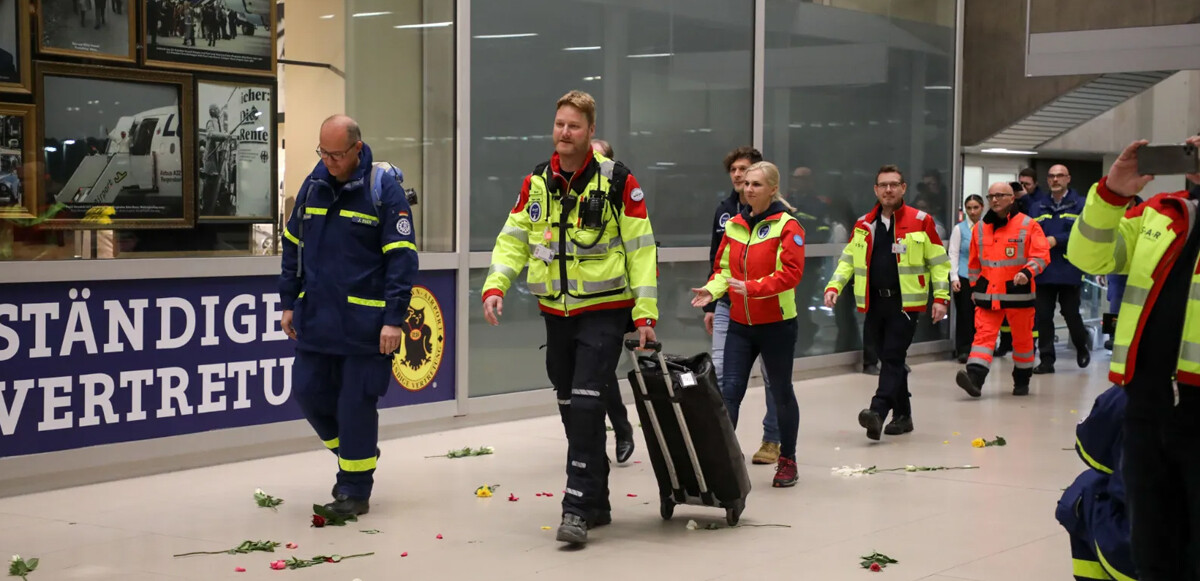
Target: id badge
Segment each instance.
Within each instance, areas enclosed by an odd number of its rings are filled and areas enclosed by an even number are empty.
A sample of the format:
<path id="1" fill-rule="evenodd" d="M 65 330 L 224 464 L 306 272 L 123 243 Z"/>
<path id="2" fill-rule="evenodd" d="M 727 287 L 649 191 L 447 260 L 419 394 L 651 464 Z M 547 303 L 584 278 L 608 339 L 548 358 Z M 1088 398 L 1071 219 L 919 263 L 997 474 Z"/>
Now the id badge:
<path id="1" fill-rule="evenodd" d="M 543 261 L 548 264 L 554 259 L 555 253 L 551 248 L 542 245 L 534 246 L 533 253 L 534 257 Z"/>
<path id="2" fill-rule="evenodd" d="M 905 254 L 907 251 L 907 247 L 906 243 L 892 243 L 892 254 Z"/>

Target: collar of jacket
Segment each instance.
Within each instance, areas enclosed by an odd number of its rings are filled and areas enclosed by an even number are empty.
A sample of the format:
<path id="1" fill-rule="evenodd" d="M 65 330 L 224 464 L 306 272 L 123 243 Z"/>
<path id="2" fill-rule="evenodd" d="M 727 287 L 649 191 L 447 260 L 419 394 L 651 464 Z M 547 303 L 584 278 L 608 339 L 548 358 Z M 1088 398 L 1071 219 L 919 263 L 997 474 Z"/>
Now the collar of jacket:
<path id="1" fill-rule="evenodd" d="M 1053 194 L 1047 194 L 1045 198 L 1049 207 L 1059 209 L 1072 205 L 1078 201 L 1082 206 L 1083 198 L 1075 189 L 1068 188 L 1061 200 L 1056 201 L 1053 196 Z"/>
<path id="2" fill-rule="evenodd" d="M 570 187 L 578 194 L 582 194 L 584 190 L 598 169 L 599 164 L 593 163 L 595 158 L 593 154 L 593 150 L 588 149 L 582 166 L 577 170 L 573 174 L 569 181 Z M 561 189 L 565 189 L 568 185 L 568 179 L 562 173 L 560 158 L 559 154 L 555 152 L 550 159 L 550 163 L 549 168 L 551 172 L 551 178 L 560 180 Z"/>
<path id="3" fill-rule="evenodd" d="M 786 208 L 782 201 L 773 201 L 763 213 L 754 216 L 750 216 L 751 206 L 747 204 L 742 209 L 739 215 L 751 230 L 758 224 L 767 219 L 772 218 L 782 213 L 786 213 Z"/>
<path id="4" fill-rule="evenodd" d="M 1010 206 L 1008 214 L 1004 216 L 999 215 L 993 210 L 989 209 L 981 220 L 982 223 L 993 225 L 996 229 L 1004 227 L 1017 212 L 1015 206 Z"/>
<path id="5" fill-rule="evenodd" d="M 358 180 L 363 180 L 372 167 L 373 161 L 373 155 L 369 146 L 364 141 L 359 156 L 359 165 L 345 183 L 349 184 Z M 322 161 L 318 161 L 311 174 L 313 179 L 324 181 L 332 186 L 335 180 Z"/>
<path id="6" fill-rule="evenodd" d="M 731 204 L 736 211 L 733 213 L 738 214 L 742 213 L 743 205 L 740 200 L 741 196 L 737 191 L 731 189 L 731 193 L 726 200 L 726 204 Z"/>
<path id="7" fill-rule="evenodd" d="M 892 219 L 894 224 L 898 220 L 903 220 L 907 214 L 909 206 L 901 199 L 901 204 L 893 213 Z M 868 223 L 872 223 L 876 222 L 881 212 L 882 206 L 877 202 L 871 211 L 865 216 L 864 221 Z"/>

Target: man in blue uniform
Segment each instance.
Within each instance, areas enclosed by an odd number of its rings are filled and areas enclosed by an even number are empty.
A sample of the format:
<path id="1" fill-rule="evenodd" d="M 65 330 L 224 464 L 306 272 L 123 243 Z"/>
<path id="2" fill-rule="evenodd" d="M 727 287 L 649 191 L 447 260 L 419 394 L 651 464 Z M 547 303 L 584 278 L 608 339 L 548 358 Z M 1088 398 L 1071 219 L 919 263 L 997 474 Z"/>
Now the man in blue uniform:
<path id="1" fill-rule="evenodd" d="M 1036 279 L 1037 322 L 1040 363 L 1032 372 L 1036 374 L 1055 373 L 1056 353 L 1054 343 L 1054 309 L 1057 302 L 1067 324 L 1070 338 L 1076 350 L 1076 360 L 1079 367 L 1086 367 L 1090 362 L 1090 350 L 1091 336 L 1083 322 L 1081 314 L 1081 290 L 1083 273 L 1066 258 L 1072 229 L 1085 204 L 1085 197 L 1069 188 L 1070 176 L 1066 165 L 1056 164 L 1050 168 L 1049 180 L 1050 194 L 1035 198 L 1030 204 L 1030 215 L 1041 226 L 1050 245 L 1051 258 L 1048 266 Z"/>
<path id="2" fill-rule="evenodd" d="M 298 344 L 292 373 L 295 399 L 325 446 L 337 455 L 339 467 L 333 502 L 324 506 L 337 513 L 358 515 L 368 512 L 377 458 L 378 422 L 377 403 L 391 382 L 391 357 L 400 345 L 418 263 L 411 212 L 404 192 L 390 173 L 374 167 L 370 148 L 362 142 L 359 126 L 346 115 L 334 115 L 322 124 L 317 152 L 321 160 L 301 186 L 293 213 L 284 230 L 282 269 L 279 286 L 283 309 L 281 327 Z"/>

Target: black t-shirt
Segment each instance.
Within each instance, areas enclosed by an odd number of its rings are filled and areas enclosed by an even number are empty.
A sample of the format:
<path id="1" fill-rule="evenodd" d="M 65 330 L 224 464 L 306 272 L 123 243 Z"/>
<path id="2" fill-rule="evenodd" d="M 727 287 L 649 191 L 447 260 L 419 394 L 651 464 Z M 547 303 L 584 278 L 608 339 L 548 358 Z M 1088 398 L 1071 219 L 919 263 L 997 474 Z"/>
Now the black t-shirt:
<path id="1" fill-rule="evenodd" d="M 1134 361 L 1135 372 L 1127 388 L 1129 399 L 1126 415 L 1143 419 L 1157 419 L 1170 412 L 1175 405 L 1174 390 L 1171 379 L 1176 370 L 1183 335 L 1184 317 L 1179 315 L 1187 310 L 1192 277 L 1200 249 L 1200 227 L 1194 227 L 1180 255 L 1168 273 L 1145 323 Z M 1180 405 L 1200 406 L 1200 387 L 1192 386 L 1186 388 L 1180 387 Z"/>
<path id="2" fill-rule="evenodd" d="M 897 217 L 894 213 L 889 224 L 885 226 L 881 212 L 877 217 L 875 224 L 875 230 L 873 238 L 872 253 L 869 259 L 869 287 L 872 291 L 884 289 L 899 292 L 900 288 L 900 283 L 896 256 L 893 252 L 893 245 L 895 238 L 894 232 Z"/>

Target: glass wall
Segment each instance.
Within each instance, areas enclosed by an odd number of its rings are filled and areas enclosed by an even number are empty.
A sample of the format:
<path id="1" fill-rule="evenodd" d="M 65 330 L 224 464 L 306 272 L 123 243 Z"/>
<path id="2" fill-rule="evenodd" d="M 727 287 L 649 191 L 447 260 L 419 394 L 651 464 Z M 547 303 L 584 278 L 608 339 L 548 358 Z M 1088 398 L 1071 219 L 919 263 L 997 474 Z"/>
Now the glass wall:
<path id="1" fill-rule="evenodd" d="M 701 3 L 656 2 L 640 5 L 624 2 L 511 0 L 504 2 L 473 2 L 471 10 L 471 250 L 490 250 L 526 174 L 553 153 L 551 136 L 556 100 L 572 88 L 590 92 L 598 102 L 596 137 L 611 142 L 617 159 L 629 166 L 645 190 L 658 241 L 664 246 L 708 246 L 712 210 L 730 186 L 720 161 L 728 150 L 752 142 L 753 2 L 738 1 Z"/>
<path id="2" fill-rule="evenodd" d="M 943 232 L 953 223 L 954 210 L 948 185 L 953 163 L 954 0 L 912 0 L 883 2 L 766 0 L 764 155 L 780 166 L 789 200 L 812 218 L 804 220 L 811 244 L 831 243 L 840 248 L 838 233 L 851 229 L 854 219 L 874 206 L 873 182 L 878 168 L 886 163 L 900 165 L 909 184 L 906 201 L 933 214 Z M 933 328 L 917 334 L 918 340 L 941 338 L 944 332 Z M 800 307 L 821 314 L 820 300 L 816 297 Z M 851 350 L 850 341 L 840 341 L 836 350 Z"/>

